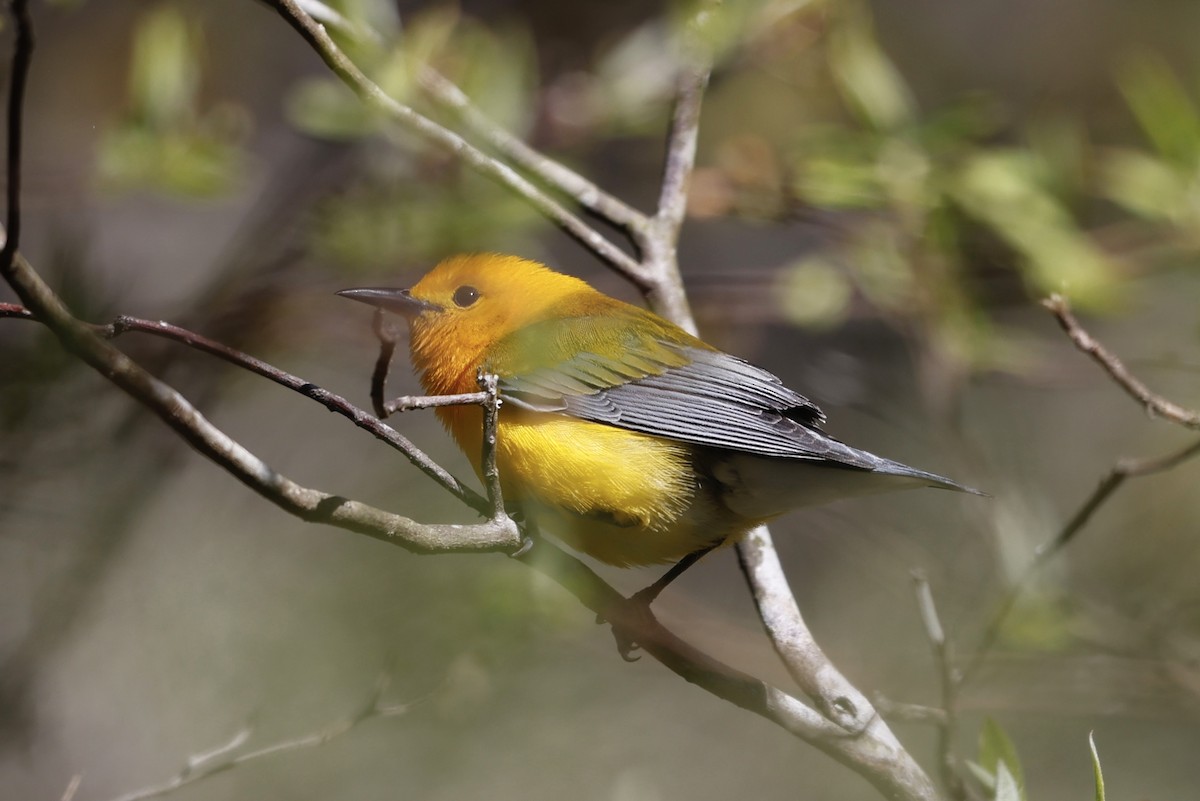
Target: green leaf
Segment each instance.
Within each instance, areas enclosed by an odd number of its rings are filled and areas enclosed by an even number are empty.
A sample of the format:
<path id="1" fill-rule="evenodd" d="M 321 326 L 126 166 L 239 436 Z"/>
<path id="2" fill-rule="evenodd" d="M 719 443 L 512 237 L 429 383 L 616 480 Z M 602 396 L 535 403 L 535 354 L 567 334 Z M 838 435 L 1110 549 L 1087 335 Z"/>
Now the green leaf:
<path id="1" fill-rule="evenodd" d="M 835 29 L 831 38 L 829 53 L 830 67 L 840 90 L 846 99 L 868 124 L 881 131 L 893 131 L 910 125 L 915 117 L 915 103 L 905 81 L 880 47 L 875 37 L 872 23 L 866 8 L 856 3 L 849 3 L 843 11 L 841 22 Z"/>
<path id="2" fill-rule="evenodd" d="M 1091 754 L 1095 786 L 1095 801 L 1105 801 L 1105 788 L 1100 760 L 1094 738 L 1094 732 L 1089 732 L 1089 746 Z"/>
<path id="3" fill-rule="evenodd" d="M 1200 113 L 1171 68 L 1161 56 L 1148 52 L 1141 52 L 1124 60 L 1118 68 L 1117 83 L 1137 121 L 1160 154 L 1182 166 L 1195 167 L 1200 159 Z"/>
<path id="4" fill-rule="evenodd" d="M 1125 149 L 1114 149 L 1108 153 L 1101 163 L 1100 188 L 1103 195 L 1141 217 L 1156 220 L 1177 221 L 1188 208 L 1189 180 L 1185 174 L 1168 162 L 1140 151 Z"/>
<path id="5" fill-rule="evenodd" d="M 201 47 L 201 36 L 199 28 L 191 24 L 180 10 L 170 5 L 164 5 L 144 16 L 135 31 L 130 64 L 129 89 L 132 103 L 139 117 L 149 125 L 164 126 L 176 123 L 189 114 L 194 107 L 200 79 L 199 58 Z"/>
<path id="6" fill-rule="evenodd" d="M 1001 795 L 1003 779 L 1006 774 L 1018 792 L 1013 798 L 1024 801 L 1024 785 L 1023 772 L 1015 746 L 1007 734 L 994 719 L 987 718 L 981 728 L 979 745 L 980 763 L 984 770 L 995 776 L 996 788 L 996 799 L 1007 798 Z"/>
<path id="7" fill-rule="evenodd" d="M 780 287 L 779 302 L 785 317 L 798 325 L 823 328 L 830 327 L 843 320 L 851 297 L 851 287 L 844 274 L 835 267 L 814 255 L 784 269 L 780 275 Z"/>
<path id="8" fill-rule="evenodd" d="M 996 787 L 996 776 L 992 773 L 983 768 L 980 764 L 972 760 L 966 760 L 965 765 L 984 790 L 990 795 L 994 794 Z"/>
<path id="9" fill-rule="evenodd" d="M 1065 208 L 1044 186 L 1037 162 L 1028 152 L 1017 150 L 994 150 L 976 154 L 965 161 L 949 186 L 953 198 L 967 213 L 984 223 L 1023 256 L 1025 276 L 1036 292 L 1067 291 L 1078 304 L 1099 307 L 1111 304 L 1118 294 L 1116 265 L 1080 229 Z"/>
<path id="10" fill-rule="evenodd" d="M 994 801 L 1025 801 L 1024 795 L 1016 779 L 1009 770 L 1005 763 L 1001 762 L 997 767 L 995 790 L 993 797 Z"/>

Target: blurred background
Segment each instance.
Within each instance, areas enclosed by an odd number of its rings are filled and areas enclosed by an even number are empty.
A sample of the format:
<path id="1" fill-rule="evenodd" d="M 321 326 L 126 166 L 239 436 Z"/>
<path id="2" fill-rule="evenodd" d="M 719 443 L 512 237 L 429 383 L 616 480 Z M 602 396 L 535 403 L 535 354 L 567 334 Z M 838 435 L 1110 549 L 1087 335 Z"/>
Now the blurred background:
<path id="1" fill-rule="evenodd" d="M 825 408 L 835 437 L 988 490 L 988 500 L 929 491 L 851 501 L 784 517 L 774 532 L 804 615 L 833 659 L 864 692 L 900 702 L 937 703 L 937 673 L 914 603 L 910 571 L 926 572 L 958 654 L 968 659 L 1038 545 L 1052 538 L 1119 457 L 1160 455 L 1187 445 L 1188 431 L 1148 417 L 1069 344 L 1038 301 L 1052 290 L 1068 294 L 1088 326 L 1154 388 L 1186 406 L 1200 406 L 1200 64 L 1194 48 L 1200 5 L 1165 0 L 1060 0 L 1054 3 L 749 0 L 725 5 L 713 34 L 719 62 L 706 103 L 680 258 L 705 338 L 773 371 Z M 386 703 L 419 702 L 403 717 L 369 721 L 322 747 L 255 761 L 171 794 L 178 799 L 579 799 L 876 798 L 863 780 L 775 727 L 685 683 L 650 659 L 624 664 L 607 629 L 557 587 L 502 555 L 421 556 L 286 516 L 200 457 L 32 324 L 0 320 L 0 797 L 57 800 L 79 775 L 78 799 L 109 799 L 161 781 L 249 726 L 251 748 L 317 731 L 358 711 L 386 671 Z M 507 250 L 544 261 L 632 301 L 636 292 L 516 198 L 366 111 L 273 11 L 248 0 L 34 2 L 39 41 L 28 97 L 24 252 L 83 318 L 103 323 L 118 313 L 169 320 L 244 350 L 366 406 L 374 348 L 368 311 L 331 295 L 344 286 L 411 283 L 442 256 L 466 250 Z M 971 759 L 989 718 L 1016 743 L 1030 799 L 1091 797 L 1087 734 L 1094 729 L 1111 798 L 1191 798 L 1200 782 L 1200 460 L 1127 484 L 1025 590 L 987 659 L 962 691 L 960 754 Z M 372 35 L 342 44 L 389 92 L 433 114 L 412 83 L 416 65 L 432 62 L 505 127 L 645 210 L 656 196 L 682 7 L 670 4 L 349 0 L 333 5 Z M 472 518 L 394 453 L 308 400 L 171 343 L 128 334 L 119 344 L 177 387 L 225 430 L 294 480 L 428 521 Z M 673 631 L 739 668 L 791 688 L 759 626 L 732 551 L 706 558 L 655 605 Z M 471 472 L 430 414 L 411 413 L 394 424 L 460 476 Z M 897 736 L 934 773 L 933 731 L 921 724 L 896 723 Z M 657 571 L 601 571 L 627 593 L 646 585 Z M 401 353 L 391 385 L 395 395 L 418 390 Z"/>

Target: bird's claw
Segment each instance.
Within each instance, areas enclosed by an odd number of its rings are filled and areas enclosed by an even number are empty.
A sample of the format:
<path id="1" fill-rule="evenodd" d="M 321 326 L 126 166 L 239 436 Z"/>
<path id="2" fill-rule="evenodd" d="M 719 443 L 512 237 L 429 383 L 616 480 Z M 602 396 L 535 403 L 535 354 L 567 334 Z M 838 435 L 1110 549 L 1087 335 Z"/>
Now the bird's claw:
<path id="1" fill-rule="evenodd" d="M 534 538 L 523 533 L 521 541 L 517 549 L 510 553 L 509 556 L 514 559 L 520 559 L 530 552 L 534 546 L 535 542 Z"/>

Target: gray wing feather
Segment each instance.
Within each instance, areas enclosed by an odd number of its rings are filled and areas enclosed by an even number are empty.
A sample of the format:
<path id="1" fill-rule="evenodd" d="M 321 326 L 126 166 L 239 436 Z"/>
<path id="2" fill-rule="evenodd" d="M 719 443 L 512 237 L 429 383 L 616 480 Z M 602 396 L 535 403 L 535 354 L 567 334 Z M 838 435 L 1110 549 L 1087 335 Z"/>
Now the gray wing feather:
<path id="1" fill-rule="evenodd" d="M 525 409 L 566 414 L 574 417 L 693 444 L 779 458 L 808 460 L 915 479 L 944 487 L 961 488 L 948 479 L 855 449 L 825 434 L 817 426 L 826 419 L 818 407 L 802 395 L 786 387 L 774 374 L 725 353 L 680 346 L 679 351 L 691 360 L 686 365 L 668 367 L 647 360 L 627 359 L 620 365 L 585 352 L 551 370 L 538 370 L 519 377 L 501 377 L 500 388 L 507 401 Z"/>

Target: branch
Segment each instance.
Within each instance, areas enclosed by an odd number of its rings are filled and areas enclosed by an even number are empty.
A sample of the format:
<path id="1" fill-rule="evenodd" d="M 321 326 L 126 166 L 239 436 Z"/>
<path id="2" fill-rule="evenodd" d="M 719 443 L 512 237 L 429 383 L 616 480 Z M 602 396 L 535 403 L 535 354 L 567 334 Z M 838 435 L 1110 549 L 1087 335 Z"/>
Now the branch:
<path id="1" fill-rule="evenodd" d="M 333 412 L 340 414 L 403 454 L 419 469 L 481 515 L 489 515 L 491 507 L 488 501 L 435 462 L 409 440 L 381 421 L 338 395 L 253 357 L 184 328 L 161 321 L 153 321 L 122 315 L 106 326 L 94 326 L 93 330 L 106 339 L 111 339 L 128 332 L 140 332 L 172 340 L 221 359 L 304 395 L 320 403 Z M 441 405 L 476 403 L 482 405 L 488 400 L 485 392 L 464 396 L 440 396 L 436 398 L 410 398 L 415 409 Z"/>
<path id="2" fill-rule="evenodd" d="M 861 734 L 850 733 L 817 711 L 775 687 L 724 664 L 688 644 L 661 625 L 645 605 L 628 601 L 602 580 L 591 569 L 548 540 L 541 540 L 523 560 L 552 578 L 594 612 L 610 623 L 618 636 L 634 642 L 676 674 L 711 693 L 772 722 L 819 749 L 868 780 L 887 799 L 933 799 L 937 796 L 927 777 L 893 737 L 877 716 Z"/>
<path id="3" fill-rule="evenodd" d="M 319 747 L 348 733 L 370 719 L 396 717 L 406 714 L 416 703 L 381 705 L 381 698 L 389 683 L 389 677 L 383 674 L 367 702 L 351 716 L 308 734 L 264 746 L 248 752 L 237 753 L 251 738 L 251 729 L 245 728 L 235 734 L 229 741 L 210 750 L 189 756 L 177 774 L 161 783 L 147 786 L 116 797 L 111 801 L 140 801 L 163 796 L 188 785 L 194 784 L 243 764 L 279 754 Z"/>
<path id="4" fill-rule="evenodd" d="M 535 176 L 552 188 L 565 194 L 596 215 L 632 233 L 641 232 L 649 223 L 648 217 L 573 170 L 535 150 L 485 115 L 460 88 L 436 70 L 426 65 L 419 71 L 418 80 L 420 86 L 432 100 L 456 115 L 469 130 L 511 161 Z"/>
<path id="5" fill-rule="evenodd" d="M 1050 310 L 1077 348 L 1092 357 L 1126 393 L 1142 404 L 1150 415 L 1160 417 L 1188 428 L 1200 430 L 1200 411 L 1190 410 L 1176 404 L 1153 392 L 1129 371 L 1120 359 L 1109 351 L 1083 328 L 1073 314 L 1068 300 L 1063 295 L 1055 294 L 1043 301 L 1043 306 Z"/>
<path id="6" fill-rule="evenodd" d="M 937 721 L 939 762 L 942 781 L 951 797 L 959 801 L 964 801 L 968 798 L 966 786 L 962 778 L 955 749 L 957 731 L 958 697 L 962 677 L 955 667 L 951 645 L 945 635 L 928 580 L 923 573 L 914 572 L 913 577 L 915 594 L 924 629 L 933 651 L 933 655 L 939 671 L 942 717 Z"/>
<path id="7" fill-rule="evenodd" d="M 1070 543 L 1099 510 L 1128 479 L 1168 471 L 1200 454 L 1200 440 L 1160 457 L 1118 460 L 1053 538 L 1038 547 L 1032 560 L 1003 599 L 984 632 L 977 651 L 963 672 L 962 682 L 969 680 L 983 663 L 996 643 L 1005 623 L 1025 589 L 1046 563 Z M 1189 410 L 1153 392 L 1130 372 L 1123 362 L 1081 326 L 1064 295 L 1053 294 L 1042 302 L 1078 349 L 1092 357 L 1119 387 L 1136 400 L 1153 416 L 1157 416 L 1191 429 L 1200 428 L 1200 412 Z"/>
<path id="8" fill-rule="evenodd" d="M 560 162 L 537 151 L 490 118 L 455 84 L 433 67 L 425 64 L 419 68 L 417 83 L 431 100 L 454 115 L 470 131 L 507 159 L 538 178 L 551 188 L 570 197 L 586 209 L 617 226 L 630 231 L 642 230 L 650 223 L 647 216 Z M 297 0 L 297 5 L 316 20 L 352 38 L 380 42 L 382 38 L 375 31 L 356 24 L 319 0 Z"/>
<path id="9" fill-rule="evenodd" d="M 272 468 L 207 420 L 188 400 L 99 336 L 93 327 L 75 318 L 19 253 L 2 273 L 34 316 L 51 329 L 61 344 L 159 417 L 193 447 L 270 502 L 306 521 L 327 523 L 421 552 L 513 550 L 522 542 L 516 524 L 507 517 L 474 525 L 427 525 L 359 502 L 299 485 Z M 320 390 L 304 381 L 302 388 L 324 403 Z"/>
<path id="10" fill-rule="evenodd" d="M 6 195 L 6 236 L 0 254 L 0 270 L 7 270 L 14 260 L 20 243 L 21 229 L 21 195 L 24 98 L 35 45 L 35 39 L 27 0 L 12 0 L 12 12 L 16 25 L 16 41 L 13 55 L 7 108 Z"/>
<path id="11" fill-rule="evenodd" d="M 352 60 L 343 53 L 321 25 L 302 9 L 295 0 L 263 0 L 280 14 L 317 52 L 333 72 L 366 103 L 412 132 L 450 152 L 481 174 L 508 188 L 623 275 L 640 287 L 645 287 L 646 275 L 643 266 L 580 218 L 538 188 L 518 172 L 484 153 L 461 137 L 391 97 L 365 75 Z"/>
<path id="12" fill-rule="evenodd" d="M 1200 439 L 1181 449 L 1159 457 L 1119 460 L 1053 538 L 1038 547 L 1032 560 L 1003 599 L 984 632 L 976 652 L 962 673 L 961 681 L 965 683 L 977 672 L 994 647 L 1009 615 L 1031 581 L 1051 559 L 1070 543 L 1098 511 L 1129 478 L 1141 477 L 1170 470 L 1200 454 Z"/>

